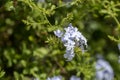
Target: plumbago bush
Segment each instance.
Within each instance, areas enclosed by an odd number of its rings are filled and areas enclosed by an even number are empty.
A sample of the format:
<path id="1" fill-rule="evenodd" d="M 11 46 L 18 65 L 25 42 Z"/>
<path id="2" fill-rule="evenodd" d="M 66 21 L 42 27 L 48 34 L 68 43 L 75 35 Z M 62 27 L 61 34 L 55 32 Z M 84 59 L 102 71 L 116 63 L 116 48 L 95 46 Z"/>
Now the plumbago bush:
<path id="1" fill-rule="evenodd" d="M 120 78 L 120 36 L 119 38 L 120 32 L 120 0 L 4 0 L 0 2 L 0 80 L 119 80 Z"/>

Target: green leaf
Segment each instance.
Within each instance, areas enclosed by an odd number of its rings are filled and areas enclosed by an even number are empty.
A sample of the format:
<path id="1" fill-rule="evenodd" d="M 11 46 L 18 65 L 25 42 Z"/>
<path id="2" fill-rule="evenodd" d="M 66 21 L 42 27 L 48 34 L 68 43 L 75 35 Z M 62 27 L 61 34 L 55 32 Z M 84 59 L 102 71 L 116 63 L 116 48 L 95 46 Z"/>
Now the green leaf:
<path id="1" fill-rule="evenodd" d="M 120 39 L 117 39 L 113 36 L 108 35 L 108 38 L 111 39 L 111 40 L 119 43 L 120 41 Z"/>
<path id="2" fill-rule="evenodd" d="M 5 74 L 5 72 L 4 71 L 0 71 L 0 78 L 4 76 Z"/>

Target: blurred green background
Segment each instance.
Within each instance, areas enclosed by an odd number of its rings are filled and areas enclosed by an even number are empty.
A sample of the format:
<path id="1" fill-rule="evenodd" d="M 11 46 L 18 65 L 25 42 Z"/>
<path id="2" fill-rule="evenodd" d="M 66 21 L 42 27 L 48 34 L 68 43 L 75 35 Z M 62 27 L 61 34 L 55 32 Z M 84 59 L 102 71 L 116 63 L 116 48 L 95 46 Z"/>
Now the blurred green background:
<path id="1" fill-rule="evenodd" d="M 118 0 L 75 0 L 71 1 L 59 0 L 43 0 L 42 2 L 39 0 L 39 2 L 36 0 L 0 0 L 0 66 L 1 70 L 0 74 L 1 78 L 0 80 L 30 80 L 36 77 L 40 79 L 41 80 L 45 80 L 49 76 L 58 75 L 62 75 L 68 80 L 69 76 L 75 74 L 76 74 L 75 66 L 72 65 L 64 59 L 63 55 L 65 52 L 65 48 L 58 38 L 54 35 L 53 31 L 57 29 L 63 29 L 63 28 L 68 26 L 69 23 L 71 23 L 81 31 L 88 41 L 88 50 L 89 56 L 87 57 L 91 58 L 92 62 L 95 62 L 96 58 L 96 55 L 99 54 L 103 55 L 106 60 L 110 63 L 114 71 L 115 75 L 115 80 L 120 80 L 120 63 L 118 63 L 118 61 L 120 54 L 120 50 L 118 49 L 118 45 L 120 41 L 119 35 L 120 35 L 120 1 Z M 75 61 L 75 60 L 71 63 L 76 64 L 80 62 Z M 96 72 L 91 72 L 89 73 L 93 74 Z M 84 69 L 83 67 L 83 71 L 84 73 Z"/>

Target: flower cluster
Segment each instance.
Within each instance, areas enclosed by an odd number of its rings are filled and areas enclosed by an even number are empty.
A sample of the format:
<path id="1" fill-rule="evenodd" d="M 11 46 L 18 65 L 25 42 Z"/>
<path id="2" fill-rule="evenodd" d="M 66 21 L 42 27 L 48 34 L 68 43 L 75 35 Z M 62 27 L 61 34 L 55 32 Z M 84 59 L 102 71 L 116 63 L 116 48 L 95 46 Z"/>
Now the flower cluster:
<path id="1" fill-rule="evenodd" d="M 64 58 L 67 58 L 68 61 L 71 61 L 75 55 L 74 52 L 74 50 L 75 46 L 80 47 L 80 48 L 84 54 L 85 49 L 84 48 L 85 45 L 87 48 L 87 41 L 85 37 L 80 33 L 82 32 L 79 32 L 77 28 L 72 26 L 72 24 L 68 24 L 70 25 L 66 28 L 64 28 L 65 32 L 64 32 L 60 30 L 58 30 L 54 31 L 54 33 L 57 37 L 61 38 L 61 40 L 64 44 L 64 45 L 66 48 L 66 54 L 64 54 Z"/>
<path id="2" fill-rule="evenodd" d="M 96 65 L 96 79 L 99 80 L 113 80 L 114 74 L 112 68 L 109 64 L 108 62 L 101 58 L 102 59 L 98 59 Z"/>

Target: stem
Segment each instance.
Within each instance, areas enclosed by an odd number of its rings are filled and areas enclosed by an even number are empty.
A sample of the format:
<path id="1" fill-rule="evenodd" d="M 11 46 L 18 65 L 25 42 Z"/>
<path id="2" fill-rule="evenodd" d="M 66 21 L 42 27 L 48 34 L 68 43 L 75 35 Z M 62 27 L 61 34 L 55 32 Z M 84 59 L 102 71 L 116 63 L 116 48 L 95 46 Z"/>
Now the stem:
<path id="1" fill-rule="evenodd" d="M 116 22 L 118 26 L 118 28 L 120 28 L 120 24 L 118 20 L 115 16 L 112 16 Z"/>
<path id="2" fill-rule="evenodd" d="M 50 26 L 52 27 L 52 25 L 49 21 L 44 10 L 45 9 L 40 8 L 35 5 L 33 6 L 37 8 L 35 9 L 37 9 L 41 12 L 42 12 L 44 17 L 47 21 Z"/>
<path id="3" fill-rule="evenodd" d="M 43 14 L 45 18 L 48 22 L 48 23 L 52 28 L 52 25 L 49 21 L 45 13 L 43 13 Z"/>

